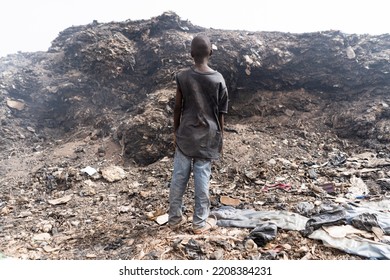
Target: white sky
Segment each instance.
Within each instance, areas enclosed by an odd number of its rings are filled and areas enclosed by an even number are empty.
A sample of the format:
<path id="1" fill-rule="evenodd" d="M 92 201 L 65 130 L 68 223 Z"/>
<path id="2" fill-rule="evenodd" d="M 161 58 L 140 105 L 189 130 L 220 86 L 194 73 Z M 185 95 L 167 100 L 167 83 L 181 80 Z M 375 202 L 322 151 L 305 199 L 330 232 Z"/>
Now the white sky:
<path id="1" fill-rule="evenodd" d="M 299 33 L 329 30 L 339 30 L 345 33 L 370 34 L 374 35 L 390 33 L 390 4 L 385 0 L 219 0 L 198 0 L 192 1 L 178 0 L 35 0 L 1 0 L 0 5 L 0 56 L 21 51 L 46 51 L 59 32 L 73 25 L 82 25 L 90 23 L 94 20 L 101 22 L 147 19 L 157 16 L 168 10 L 176 12 L 184 20 L 188 20 L 197 25 L 208 28 L 227 29 L 236 29 L 252 31 L 277 31 Z"/>

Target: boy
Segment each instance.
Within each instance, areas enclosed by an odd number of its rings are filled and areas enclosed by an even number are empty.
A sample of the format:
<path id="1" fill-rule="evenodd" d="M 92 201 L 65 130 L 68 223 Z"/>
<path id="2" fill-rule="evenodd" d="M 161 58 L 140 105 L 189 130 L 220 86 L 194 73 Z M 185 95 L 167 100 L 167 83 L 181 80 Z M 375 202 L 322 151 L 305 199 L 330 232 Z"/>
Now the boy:
<path id="1" fill-rule="evenodd" d="M 194 176 L 195 194 L 195 204 L 193 218 L 193 234 L 201 234 L 216 226 L 216 220 L 209 217 L 210 208 L 209 187 L 212 160 L 218 159 L 222 149 L 224 117 L 228 110 L 228 94 L 224 78 L 221 74 L 208 66 L 209 59 L 212 53 L 212 49 L 209 37 L 202 35 L 198 35 L 191 42 L 191 53 L 194 63 L 191 67 L 180 72 L 176 76 L 177 87 L 174 114 L 174 140 L 176 148 L 174 162 L 174 168 L 170 187 L 169 202 L 169 218 L 168 223 L 171 228 L 178 228 L 185 220 L 182 214 L 183 197 L 190 177 L 191 168 Z"/>

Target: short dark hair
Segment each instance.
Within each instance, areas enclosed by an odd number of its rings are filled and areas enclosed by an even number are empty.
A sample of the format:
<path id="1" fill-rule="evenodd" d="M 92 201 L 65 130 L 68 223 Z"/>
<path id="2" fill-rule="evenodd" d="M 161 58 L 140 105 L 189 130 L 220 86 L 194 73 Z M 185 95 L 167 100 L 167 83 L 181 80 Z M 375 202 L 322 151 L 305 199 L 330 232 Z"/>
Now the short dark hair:
<path id="1" fill-rule="evenodd" d="M 203 58 L 209 56 L 211 53 L 211 43 L 209 39 L 206 35 L 202 35 L 202 34 L 194 37 L 191 44 L 191 53 L 192 57 L 201 58 Z"/>

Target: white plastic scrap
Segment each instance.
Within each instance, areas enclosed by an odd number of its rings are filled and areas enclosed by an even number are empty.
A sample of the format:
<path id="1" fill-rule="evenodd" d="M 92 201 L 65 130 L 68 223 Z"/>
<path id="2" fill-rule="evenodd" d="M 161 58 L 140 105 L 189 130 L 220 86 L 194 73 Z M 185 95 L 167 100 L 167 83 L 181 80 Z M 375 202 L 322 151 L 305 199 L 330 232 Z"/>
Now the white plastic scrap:
<path id="1" fill-rule="evenodd" d="M 82 169 L 81 168 L 81 172 L 87 173 L 90 176 L 92 176 L 97 173 L 97 170 L 95 168 L 88 166 L 86 167 Z"/>

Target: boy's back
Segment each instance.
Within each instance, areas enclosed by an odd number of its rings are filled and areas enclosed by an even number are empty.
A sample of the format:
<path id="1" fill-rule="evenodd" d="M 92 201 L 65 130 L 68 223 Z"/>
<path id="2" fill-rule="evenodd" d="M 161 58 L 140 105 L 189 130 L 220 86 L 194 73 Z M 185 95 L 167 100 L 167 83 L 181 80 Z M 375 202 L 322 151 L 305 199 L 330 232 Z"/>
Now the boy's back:
<path id="1" fill-rule="evenodd" d="M 176 142 L 181 151 L 186 155 L 197 158 L 215 159 L 218 158 L 222 139 L 221 125 L 218 120 L 219 113 L 226 114 L 228 109 L 228 97 L 227 90 L 224 78 L 219 72 L 212 70 L 205 72 L 196 71 L 195 67 L 191 67 L 178 73 L 176 79 L 178 87 L 182 94 L 182 109 L 180 125 L 176 133 Z"/>

